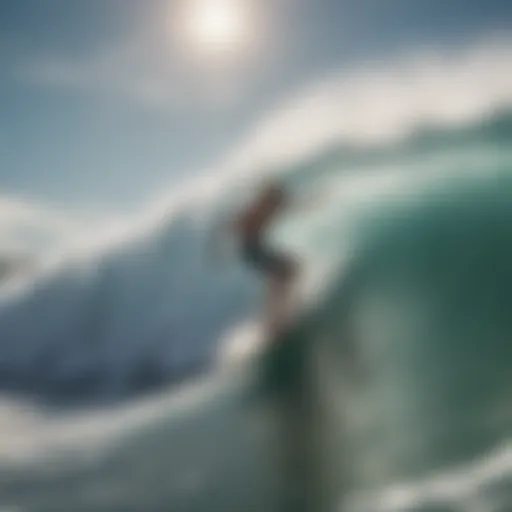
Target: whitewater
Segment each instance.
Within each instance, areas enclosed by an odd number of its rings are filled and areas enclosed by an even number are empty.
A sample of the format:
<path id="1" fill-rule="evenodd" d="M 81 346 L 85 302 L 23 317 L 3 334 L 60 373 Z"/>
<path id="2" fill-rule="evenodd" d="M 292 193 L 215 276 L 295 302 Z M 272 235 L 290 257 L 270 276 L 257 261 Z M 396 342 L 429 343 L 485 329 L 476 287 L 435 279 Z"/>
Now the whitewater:
<path id="1" fill-rule="evenodd" d="M 302 92 L 268 115 L 224 161 L 193 181 L 178 186 L 116 229 L 82 239 L 48 258 L 34 274 L 6 282 L 0 289 L 0 435 L 0 510 L 8 512 L 42 511 L 132 511 L 277 510 L 286 488 L 276 454 L 280 449 L 278 410 L 258 398 L 260 355 L 249 350 L 261 298 L 261 284 L 231 255 L 219 263 L 211 254 L 211 231 L 265 174 L 278 175 L 296 193 L 321 194 L 321 205 L 309 212 L 292 213 L 277 224 L 270 236 L 273 243 L 300 256 L 304 271 L 303 291 L 312 306 L 289 335 L 291 343 L 307 345 L 311 357 L 318 422 L 322 424 L 322 447 L 317 448 L 318 470 L 329 484 L 327 510 L 372 511 L 507 511 L 512 509 L 512 347 L 511 340 L 512 240 L 512 95 L 511 46 L 503 43 L 472 48 L 455 57 L 427 55 L 390 63 L 380 69 L 345 72 Z M 347 363 L 346 338 L 354 342 L 363 378 Z M 310 415 L 303 421 L 316 428 Z"/>

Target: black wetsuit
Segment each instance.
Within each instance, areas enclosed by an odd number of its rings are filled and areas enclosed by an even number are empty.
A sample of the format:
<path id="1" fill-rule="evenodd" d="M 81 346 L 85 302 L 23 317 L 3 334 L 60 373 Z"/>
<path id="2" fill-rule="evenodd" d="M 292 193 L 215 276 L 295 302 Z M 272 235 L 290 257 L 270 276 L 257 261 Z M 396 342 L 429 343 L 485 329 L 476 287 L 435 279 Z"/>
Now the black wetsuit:
<path id="1" fill-rule="evenodd" d="M 268 247 L 264 241 L 263 236 L 270 223 L 284 206 L 284 198 L 282 190 L 278 188 L 274 190 L 270 190 L 256 202 L 254 206 L 243 215 L 239 220 L 241 240 L 241 255 L 243 260 L 250 266 L 256 270 L 268 274 L 285 273 L 289 266 L 289 260 L 287 256 Z"/>
<path id="2" fill-rule="evenodd" d="M 260 272 L 273 274 L 281 272 L 287 268 L 288 264 L 288 258 L 283 254 L 266 246 L 260 238 L 244 237 L 242 241 L 242 248 L 241 246 L 243 260 L 254 269 Z"/>

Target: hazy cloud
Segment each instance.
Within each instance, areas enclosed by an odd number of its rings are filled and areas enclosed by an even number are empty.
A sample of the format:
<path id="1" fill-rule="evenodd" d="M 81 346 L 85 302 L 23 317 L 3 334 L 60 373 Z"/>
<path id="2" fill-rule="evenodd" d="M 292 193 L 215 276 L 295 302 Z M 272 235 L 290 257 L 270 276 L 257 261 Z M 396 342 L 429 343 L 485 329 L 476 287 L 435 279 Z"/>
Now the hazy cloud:
<path id="1" fill-rule="evenodd" d="M 170 67 L 149 56 L 145 48 L 135 42 L 130 43 L 126 42 L 85 57 L 80 60 L 72 60 L 59 57 L 48 57 L 27 63 L 21 68 L 21 75 L 26 79 L 45 86 L 74 88 L 79 90 L 111 94 L 124 97 L 128 99 L 146 104 L 159 104 L 170 103 L 175 99 Z"/>

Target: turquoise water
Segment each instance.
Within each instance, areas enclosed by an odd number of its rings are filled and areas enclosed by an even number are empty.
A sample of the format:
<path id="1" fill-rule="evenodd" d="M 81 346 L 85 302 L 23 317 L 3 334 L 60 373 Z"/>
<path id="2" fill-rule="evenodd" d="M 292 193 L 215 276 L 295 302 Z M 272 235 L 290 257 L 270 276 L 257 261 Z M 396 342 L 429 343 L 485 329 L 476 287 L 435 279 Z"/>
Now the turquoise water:
<path id="1" fill-rule="evenodd" d="M 446 138 L 415 144 L 401 153 L 381 157 L 378 167 L 369 163 L 365 173 L 351 174 L 350 167 L 337 183 L 331 168 L 322 175 L 339 189 L 339 203 L 328 205 L 322 215 L 290 243 L 309 245 L 341 255 L 339 265 L 330 271 L 328 293 L 296 339 L 311 345 L 311 358 L 320 361 L 313 371 L 313 380 L 322 401 L 329 444 L 334 442 L 337 460 L 349 459 L 349 472 L 339 469 L 338 489 L 348 486 L 357 494 L 375 493 L 377 489 L 390 489 L 365 508 L 440 510 L 508 510 L 512 505 L 509 443 L 512 430 L 512 315 L 512 271 L 510 265 L 512 254 L 512 162 L 510 150 L 510 118 L 505 116 Z M 280 235 L 293 231 L 292 219 Z M 313 266 L 319 253 L 311 249 L 310 256 Z"/>

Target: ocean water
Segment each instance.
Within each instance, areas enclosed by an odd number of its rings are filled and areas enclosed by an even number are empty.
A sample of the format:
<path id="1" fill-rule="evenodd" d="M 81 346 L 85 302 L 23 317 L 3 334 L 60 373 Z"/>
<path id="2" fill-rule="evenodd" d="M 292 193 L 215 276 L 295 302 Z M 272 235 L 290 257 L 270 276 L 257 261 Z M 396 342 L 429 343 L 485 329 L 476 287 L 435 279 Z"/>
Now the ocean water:
<path id="1" fill-rule="evenodd" d="M 271 351 L 252 351 L 262 284 L 233 259 L 217 263 L 209 257 L 209 233 L 236 195 L 229 174 L 188 196 L 109 243 L 98 243 L 91 250 L 76 249 L 43 266 L 35 275 L 5 283 L 0 291 L 0 386 L 0 510 L 7 512 L 106 511 L 176 511 L 285 510 L 283 503 L 297 502 L 287 510 L 410 511 L 456 511 L 501 512 L 512 510 L 512 266 L 512 116 L 501 95 L 494 108 L 447 123 L 405 130 L 405 135 L 377 144 L 334 140 L 273 169 L 293 188 L 320 199 L 313 209 L 292 213 L 276 225 L 271 241 L 299 256 L 304 271 L 303 290 L 309 305 L 281 345 L 290 351 L 282 359 Z M 279 386 L 270 385 L 269 363 Z"/>

